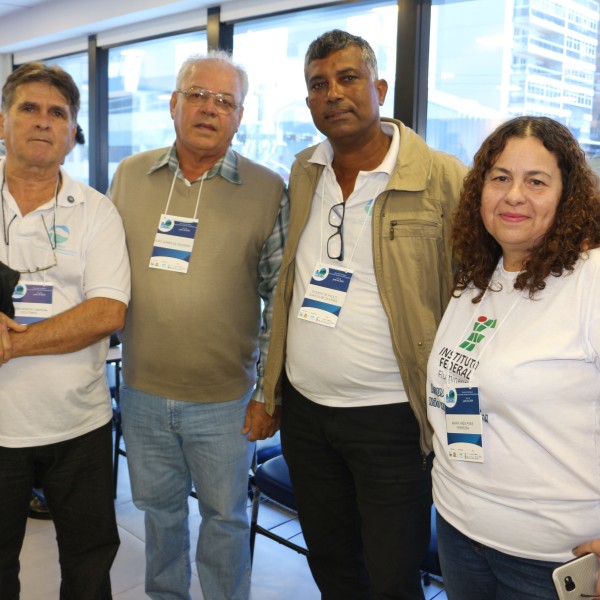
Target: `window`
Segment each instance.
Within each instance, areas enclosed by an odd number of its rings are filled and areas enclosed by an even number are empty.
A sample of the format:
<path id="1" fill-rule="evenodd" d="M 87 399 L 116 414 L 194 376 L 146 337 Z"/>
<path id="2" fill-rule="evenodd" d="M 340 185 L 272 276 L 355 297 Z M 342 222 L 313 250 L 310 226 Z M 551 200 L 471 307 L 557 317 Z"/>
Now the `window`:
<path id="1" fill-rule="evenodd" d="M 592 0 L 573 0 L 567 4 L 538 0 L 523 1 L 503 0 L 433 0 L 431 19 L 427 140 L 432 146 L 451 152 L 469 163 L 485 137 L 502 122 L 514 116 L 526 114 L 550 116 L 568 126 L 591 158 L 600 146 L 600 124 L 597 116 L 600 111 L 600 96 L 594 94 L 594 82 L 600 75 L 597 71 L 598 25 L 600 18 L 599 2 Z"/>
<path id="2" fill-rule="evenodd" d="M 304 57 L 309 43 L 327 30 L 338 28 L 363 37 L 372 45 L 378 59 L 379 77 L 387 80 L 390 87 L 382 112 L 384 116 L 393 116 L 393 88 L 395 80 L 396 53 L 397 7 L 396 2 L 372 2 L 352 4 L 309 10 L 276 17 L 258 19 L 237 24 L 234 29 L 234 60 L 243 64 L 248 72 L 250 87 L 245 103 L 243 120 L 233 145 L 242 154 L 278 172 L 287 179 L 295 155 L 301 150 L 323 139 L 314 126 L 305 99 L 307 94 L 303 71 Z"/>
<path id="3" fill-rule="evenodd" d="M 127 156 L 143 151 L 171 145 L 175 138 L 173 122 L 170 116 L 169 105 L 171 94 L 175 87 L 177 72 L 186 58 L 195 53 L 207 53 L 206 32 L 195 32 L 116 47 L 109 50 L 109 181 L 120 161 Z"/>
<path id="4" fill-rule="evenodd" d="M 48 64 L 56 64 L 72 76 L 80 92 L 80 108 L 78 116 L 78 122 L 86 139 L 84 145 L 77 144 L 66 158 L 64 164 L 65 170 L 74 178 L 87 183 L 89 182 L 89 156 L 88 147 L 89 141 L 87 136 L 89 121 L 89 92 L 88 59 L 87 53 L 81 53 L 57 58 L 45 61 Z"/>

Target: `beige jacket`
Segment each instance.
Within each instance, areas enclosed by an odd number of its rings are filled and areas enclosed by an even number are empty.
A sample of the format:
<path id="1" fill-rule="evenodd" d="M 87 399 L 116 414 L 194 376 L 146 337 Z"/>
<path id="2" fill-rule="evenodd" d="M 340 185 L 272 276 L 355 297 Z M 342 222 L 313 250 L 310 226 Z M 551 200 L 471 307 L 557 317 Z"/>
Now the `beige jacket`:
<path id="1" fill-rule="evenodd" d="M 398 121 L 382 119 L 396 124 L 400 131 L 400 148 L 397 164 L 386 189 L 375 199 L 372 219 L 374 268 L 381 301 L 388 318 L 394 351 L 406 393 L 421 429 L 421 447 L 426 454 L 431 451 L 431 431 L 426 414 L 426 370 L 428 357 L 437 328 L 450 297 L 452 285 L 450 235 L 451 219 L 467 169 L 456 157 L 430 148 L 418 135 Z M 289 190 L 291 210 L 288 238 L 275 297 L 274 310 L 268 358 L 265 375 L 265 399 L 268 411 L 272 412 L 279 397 L 285 358 L 288 311 L 291 302 L 295 270 L 294 261 L 299 240 L 309 216 L 314 193 L 323 167 L 307 162 L 315 150 L 311 147 L 297 155 L 290 175 Z"/>

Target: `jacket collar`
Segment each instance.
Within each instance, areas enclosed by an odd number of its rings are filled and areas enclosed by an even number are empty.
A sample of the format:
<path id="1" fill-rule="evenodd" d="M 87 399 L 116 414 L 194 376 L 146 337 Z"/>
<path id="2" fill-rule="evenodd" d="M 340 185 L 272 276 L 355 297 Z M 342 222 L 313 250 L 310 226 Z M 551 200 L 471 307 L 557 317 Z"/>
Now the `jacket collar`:
<path id="1" fill-rule="evenodd" d="M 380 121 L 393 123 L 398 127 L 400 134 L 400 145 L 397 163 L 388 183 L 387 190 L 409 191 L 414 192 L 426 189 L 431 173 L 433 162 L 432 150 L 427 145 L 417 134 L 398 120 L 383 118 Z M 323 169 L 323 165 L 311 163 L 310 159 L 318 146 L 312 146 L 295 155 L 299 164 L 313 176 L 316 182 Z"/>

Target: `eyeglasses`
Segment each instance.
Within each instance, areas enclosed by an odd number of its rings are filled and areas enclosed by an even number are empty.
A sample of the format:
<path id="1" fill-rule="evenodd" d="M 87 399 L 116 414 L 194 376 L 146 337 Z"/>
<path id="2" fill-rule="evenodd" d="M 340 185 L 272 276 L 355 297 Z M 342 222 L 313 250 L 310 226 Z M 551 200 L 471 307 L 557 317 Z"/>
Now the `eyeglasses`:
<path id="1" fill-rule="evenodd" d="M 52 250 L 53 258 L 52 264 L 42 267 L 36 267 L 32 269 L 13 269 L 22 274 L 32 274 L 48 270 L 57 266 L 56 245 L 56 231 L 54 230 L 52 236 L 45 222 L 44 216 L 40 214 Z M 10 243 L 9 233 L 10 231 L 10 227 L 15 219 L 16 215 L 9 223 L 7 228 L 5 230 L 5 238 L 7 247 Z"/>
<path id="2" fill-rule="evenodd" d="M 329 225 L 335 228 L 336 232 L 329 237 L 327 241 L 327 252 L 328 256 L 331 260 L 335 260 L 344 261 L 343 227 L 343 223 L 345 215 L 345 203 L 341 202 L 331 207 L 328 219 Z"/>
<path id="3" fill-rule="evenodd" d="M 206 106 L 212 96 L 215 108 L 219 113 L 227 115 L 231 114 L 243 104 L 236 104 L 231 95 L 218 92 L 214 92 L 197 86 L 193 86 L 186 90 L 175 90 L 180 94 L 184 95 L 188 103 L 194 106 Z"/>
<path id="4" fill-rule="evenodd" d="M 14 269 L 21 274 L 33 274 L 38 272 L 45 271 L 57 266 L 56 245 L 57 247 L 56 230 L 57 196 L 61 181 L 61 176 L 59 172 L 57 178 L 54 195 L 54 212 L 53 216 L 54 224 L 52 230 L 52 236 L 46 224 L 43 214 L 40 214 L 46 234 L 48 238 L 53 255 L 53 262 L 48 266 L 22 270 Z M 6 179 L 3 179 L 0 189 L 0 200 L 2 208 L 2 214 L 4 241 L 8 252 L 8 247 L 10 244 L 10 230 L 11 226 L 18 216 L 14 215 L 12 219 L 7 223 L 4 205 L 4 199 L 3 190 Z"/>
<path id="5" fill-rule="evenodd" d="M 32 274 L 48 270 L 57 266 L 57 259 L 55 251 L 53 247 L 53 263 L 45 267 L 36 267 L 33 269 L 27 269 L 23 270 L 15 269 L 18 273 L 23 274 Z"/>

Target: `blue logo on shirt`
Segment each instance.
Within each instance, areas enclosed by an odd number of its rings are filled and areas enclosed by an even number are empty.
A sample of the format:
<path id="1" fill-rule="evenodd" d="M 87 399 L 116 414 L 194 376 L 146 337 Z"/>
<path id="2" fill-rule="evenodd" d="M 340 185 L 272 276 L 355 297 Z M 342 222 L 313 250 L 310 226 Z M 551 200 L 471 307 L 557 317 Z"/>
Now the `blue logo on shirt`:
<path id="1" fill-rule="evenodd" d="M 68 227 L 64 225 L 57 225 L 49 228 L 49 233 L 50 239 L 54 241 L 57 245 L 66 243 L 70 236 L 70 231 Z"/>

